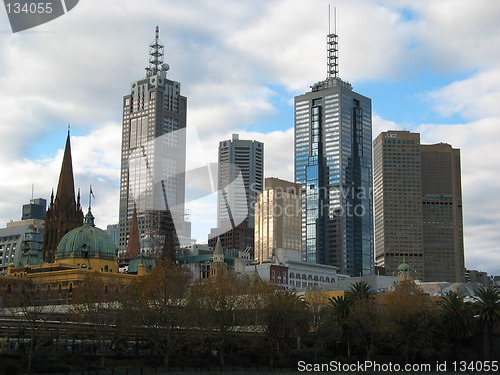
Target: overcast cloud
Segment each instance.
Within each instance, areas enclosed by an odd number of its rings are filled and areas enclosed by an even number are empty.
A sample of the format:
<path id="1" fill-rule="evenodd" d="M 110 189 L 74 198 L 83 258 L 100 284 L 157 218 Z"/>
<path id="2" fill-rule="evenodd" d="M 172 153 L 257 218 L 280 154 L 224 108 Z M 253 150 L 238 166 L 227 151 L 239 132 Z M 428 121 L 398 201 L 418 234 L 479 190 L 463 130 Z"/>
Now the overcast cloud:
<path id="1" fill-rule="evenodd" d="M 132 81 L 143 77 L 148 60 L 148 46 L 154 36 L 154 28 L 158 23 L 165 48 L 165 61 L 170 64 L 169 78 L 181 82 L 181 91 L 188 99 L 188 126 L 191 137 L 188 165 L 194 167 L 217 160 L 218 142 L 234 134 L 265 142 L 265 175 L 293 180 L 293 96 L 309 91 L 309 86 L 326 77 L 325 41 L 328 30 L 328 0 L 180 0 L 112 1 L 82 0 L 71 12 L 53 21 L 30 30 L 12 34 L 5 11 L 0 10 L 0 138 L 2 142 L 0 157 L 0 224 L 20 218 L 22 205 L 29 201 L 33 183 L 35 197 L 50 199 L 51 188 L 56 188 L 68 122 L 71 126 L 75 184 L 82 189 L 82 203 L 88 204 L 88 186 L 92 184 L 96 198 L 92 209 L 100 228 L 117 221 L 120 159 L 122 97 L 128 93 Z M 446 142 L 461 150 L 464 204 L 466 267 L 500 274 L 500 178 L 496 172 L 500 163 L 500 106 L 500 2 L 484 0 L 440 0 L 432 1 L 380 0 L 334 1 L 337 8 L 337 29 L 339 36 L 340 76 L 355 86 L 370 85 L 374 114 L 374 137 L 381 131 L 404 128 L 421 132 L 424 143 Z M 216 214 L 213 195 L 190 205 L 193 234 L 202 242 L 206 241 L 209 228 L 215 225 Z M 387 82 L 404 90 L 410 105 L 390 105 L 399 92 L 387 92 Z M 425 123 L 415 114 L 425 107 Z"/>

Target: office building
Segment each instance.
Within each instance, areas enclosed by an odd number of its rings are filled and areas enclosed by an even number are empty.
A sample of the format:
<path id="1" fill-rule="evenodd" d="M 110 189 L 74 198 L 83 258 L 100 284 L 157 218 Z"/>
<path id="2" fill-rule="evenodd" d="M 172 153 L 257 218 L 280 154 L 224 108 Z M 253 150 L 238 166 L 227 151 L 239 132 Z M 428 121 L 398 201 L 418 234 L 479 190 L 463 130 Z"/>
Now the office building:
<path id="1" fill-rule="evenodd" d="M 42 253 L 43 237 L 44 224 L 43 220 L 33 219 L 27 219 L 19 221 L 7 223 L 7 227 L 0 229 L 0 275 L 5 274 L 9 264 L 37 265 L 42 263 L 41 257 Z"/>
<path id="2" fill-rule="evenodd" d="M 375 222 L 375 243 L 376 265 L 384 267 L 387 276 L 397 275 L 398 266 L 402 263 L 410 264 L 416 279 L 422 279 L 424 270 L 422 209 L 421 178 L 420 135 L 406 131 L 382 133 L 374 140 L 374 200 Z"/>
<path id="3" fill-rule="evenodd" d="M 460 151 L 445 143 L 430 145 L 421 145 L 422 181 L 423 248 L 424 254 L 424 281 L 434 281 L 465 282 L 465 274 L 463 232 Z"/>
<path id="4" fill-rule="evenodd" d="M 29 204 L 22 205 L 22 216 L 21 220 L 35 219 L 40 220 L 44 220 L 47 203 L 46 199 L 40 198 L 31 199 Z"/>
<path id="5" fill-rule="evenodd" d="M 240 140 L 238 134 L 233 134 L 231 140 L 221 141 L 219 145 L 218 172 L 218 227 L 223 227 L 229 222 L 233 228 L 243 221 L 247 221 L 250 227 L 254 228 L 254 212 L 253 208 L 256 200 L 257 194 L 263 190 L 264 150 L 263 143 L 253 140 Z"/>
<path id="6" fill-rule="evenodd" d="M 166 236 L 174 236 L 174 243 L 185 242 L 190 236 L 190 224 L 186 222 L 184 206 L 185 198 L 186 121 L 187 99 L 181 95 L 180 83 L 167 78 L 168 65 L 163 62 L 164 48 L 159 39 L 159 31 L 157 26 L 155 39 L 150 46 L 150 58 L 145 77 L 131 83 L 130 93 L 123 98 L 123 109 L 119 222 L 119 247 L 122 252 L 127 246 L 133 212 L 136 206 L 140 237 L 148 239 L 148 251 L 155 257 L 162 257 Z"/>
<path id="7" fill-rule="evenodd" d="M 374 188 L 376 265 L 384 267 L 387 275 L 397 274 L 397 266 L 403 262 L 411 266 L 413 279 L 429 281 L 463 282 L 465 278 L 460 166 L 460 151 L 447 144 L 420 145 L 420 134 L 406 131 L 388 131 L 380 134 L 374 141 Z"/>
<path id="8" fill-rule="evenodd" d="M 255 222 L 254 241 L 255 245 L 254 254 L 255 261 L 260 262 L 268 261 L 273 255 L 274 249 L 279 248 L 285 248 L 293 250 L 300 256 L 302 243 L 301 238 L 301 185 L 276 178 L 265 178 L 265 190 L 258 194 L 255 206 Z"/>
<path id="9" fill-rule="evenodd" d="M 353 276 L 370 275 L 373 271 L 372 199 L 371 195 L 372 179 L 372 167 L 371 146 L 372 140 L 371 99 L 354 92 L 351 85 L 338 77 L 337 50 L 337 36 L 331 33 L 328 37 L 328 71 L 327 79 L 314 84 L 310 92 L 295 97 L 295 182 L 302 185 L 302 261 L 338 266 L 341 273 Z"/>
<path id="10" fill-rule="evenodd" d="M 255 223 L 254 214 L 254 207 L 258 193 L 263 190 L 264 153 L 264 143 L 253 140 L 240 140 L 238 134 L 233 134 L 232 139 L 221 141 L 219 145 L 218 170 L 218 195 L 217 228 L 213 228 L 209 236 L 209 245 L 215 246 L 217 236 L 221 238 L 222 247 L 226 250 L 232 249 L 253 251 L 253 232 Z M 235 244 L 239 247 L 234 248 Z M 228 243 L 229 239 L 232 244 Z"/>

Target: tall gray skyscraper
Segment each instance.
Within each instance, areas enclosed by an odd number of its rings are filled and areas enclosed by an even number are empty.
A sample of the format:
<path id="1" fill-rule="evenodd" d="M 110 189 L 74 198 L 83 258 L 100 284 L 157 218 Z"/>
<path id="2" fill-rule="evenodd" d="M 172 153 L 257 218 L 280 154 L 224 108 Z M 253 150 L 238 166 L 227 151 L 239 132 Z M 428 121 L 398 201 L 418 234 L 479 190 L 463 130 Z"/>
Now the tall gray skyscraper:
<path id="1" fill-rule="evenodd" d="M 142 242 L 148 252 L 157 252 L 163 245 L 165 230 L 171 230 L 174 223 L 179 241 L 190 236 L 189 225 L 184 221 L 186 140 L 186 121 L 187 99 L 180 94 L 180 83 L 167 78 L 168 65 L 163 62 L 164 48 L 159 39 L 159 31 L 157 26 L 155 40 L 150 44 L 149 65 L 146 69 L 146 77 L 132 82 L 130 94 L 123 97 L 122 151 L 119 224 L 119 246 L 121 250 L 126 248 L 132 212 L 137 207 L 139 229 L 141 238 L 148 239 Z"/>
<path id="2" fill-rule="evenodd" d="M 254 206 L 257 198 L 257 194 L 263 190 L 264 152 L 264 143 L 253 140 L 240 140 L 238 134 L 233 134 L 232 139 L 221 141 L 219 145 L 218 172 L 218 193 L 217 228 L 212 228 L 209 238 L 209 246 L 215 246 L 218 237 L 220 238 L 223 248 L 234 250 L 253 250 L 254 244 L 254 228 L 255 224 Z"/>
<path id="3" fill-rule="evenodd" d="M 337 35 L 329 34 L 327 39 L 328 53 L 328 70 L 327 79 L 314 84 L 311 91 L 299 96 L 295 97 L 295 182 L 302 184 L 302 260 L 309 262 L 339 266 L 341 272 L 352 276 L 367 275 L 373 273 L 373 234 L 371 189 L 372 183 L 372 161 L 371 150 L 372 138 L 371 99 L 354 92 L 351 85 L 338 77 L 337 48 Z"/>
<path id="4" fill-rule="evenodd" d="M 236 226 L 243 221 L 247 221 L 250 227 L 254 228 L 254 209 L 257 193 L 262 192 L 263 188 L 264 148 L 263 143 L 253 140 L 240 140 L 238 134 L 233 134 L 231 140 L 221 141 L 219 145 L 218 202 L 218 226 L 222 227 L 230 222 L 232 226 Z"/>

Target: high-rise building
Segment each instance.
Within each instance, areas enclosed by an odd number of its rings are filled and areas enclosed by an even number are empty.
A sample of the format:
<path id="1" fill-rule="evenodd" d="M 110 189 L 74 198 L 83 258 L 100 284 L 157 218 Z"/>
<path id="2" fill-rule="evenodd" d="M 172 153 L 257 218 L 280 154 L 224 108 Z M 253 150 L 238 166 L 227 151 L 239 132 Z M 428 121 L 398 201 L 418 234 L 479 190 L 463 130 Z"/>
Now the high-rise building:
<path id="1" fill-rule="evenodd" d="M 233 134 L 231 140 L 221 141 L 219 145 L 218 172 L 218 227 L 223 227 L 230 222 L 233 228 L 243 221 L 247 221 L 250 227 L 254 228 L 254 205 L 256 200 L 257 194 L 263 190 L 264 150 L 263 143 L 253 140 L 240 140 L 238 134 Z"/>
<path id="2" fill-rule="evenodd" d="M 295 182 L 302 185 L 302 261 L 338 266 L 341 273 L 353 276 L 370 275 L 373 271 L 372 199 L 371 195 L 372 177 L 372 166 L 371 147 L 372 139 L 371 100 L 353 91 L 352 86 L 338 77 L 337 50 L 337 35 L 331 33 L 328 37 L 328 70 L 327 79 L 314 84 L 311 91 L 295 97 Z"/>
<path id="3" fill-rule="evenodd" d="M 431 281 L 442 280 L 452 282 L 465 282 L 465 274 L 463 232 L 460 151 L 445 143 L 430 145 L 421 145 L 422 191 L 423 241 L 424 263 L 424 281 Z"/>
<path id="4" fill-rule="evenodd" d="M 420 135 L 406 131 L 391 132 L 383 132 L 374 140 L 374 200 L 375 222 L 375 243 L 376 265 L 384 267 L 387 275 L 396 275 L 399 264 L 406 263 L 410 265 L 416 279 L 422 279 L 424 274 L 423 232 L 422 213 L 421 178 Z"/>
<path id="5" fill-rule="evenodd" d="M 396 274 L 399 263 L 408 263 L 414 273 L 413 277 L 426 281 L 463 282 L 465 277 L 463 238 L 460 161 L 460 151 L 447 144 L 420 145 L 420 134 L 406 131 L 388 131 L 380 134 L 374 141 L 374 161 L 375 243 L 377 266 L 384 267 L 387 275 Z"/>
<path id="6" fill-rule="evenodd" d="M 264 150 L 264 143 L 253 140 L 240 140 L 238 134 L 233 134 L 232 139 L 221 141 L 219 145 L 218 172 L 218 204 L 217 219 L 218 227 L 212 229 L 209 238 L 209 244 L 215 244 L 217 237 L 220 237 L 222 246 L 226 250 L 232 249 L 245 251 L 243 250 L 253 249 L 254 211 L 257 194 L 263 190 Z"/>
<path id="7" fill-rule="evenodd" d="M 40 198 L 31 199 L 29 204 L 22 205 L 22 216 L 21 220 L 34 219 L 40 220 L 44 220 L 47 203 L 46 199 Z"/>
<path id="8" fill-rule="evenodd" d="M 255 206 L 255 232 L 254 241 L 255 245 L 254 254 L 254 259 L 259 262 L 267 261 L 273 256 L 274 249 L 283 248 L 294 250 L 300 255 L 302 245 L 301 236 L 301 185 L 276 178 L 265 178 L 265 190 L 258 194 Z"/>
<path id="9" fill-rule="evenodd" d="M 70 141 L 70 134 L 68 129 L 68 132 L 59 180 L 55 199 L 52 193 L 49 207 L 45 215 L 45 219 L 43 235 L 42 257 L 45 262 L 50 263 L 54 262 L 57 251 L 57 246 L 64 235 L 71 230 L 83 225 L 83 214 L 80 203 L 80 195 L 79 191 L 75 201 L 75 192 Z"/>
<path id="10" fill-rule="evenodd" d="M 133 211 L 137 206 L 137 216 L 140 235 L 148 245 L 148 251 L 160 257 L 164 247 L 166 236 L 174 236 L 176 241 L 183 243 L 190 237 L 190 225 L 185 220 L 185 193 L 186 125 L 187 98 L 181 95 L 180 83 L 167 78 L 168 65 L 163 62 L 164 48 L 159 39 L 159 31 L 157 26 L 155 40 L 151 43 L 149 65 L 146 69 L 146 77 L 132 82 L 130 93 L 123 98 L 122 148 L 119 224 L 119 247 L 123 252 L 127 245 Z"/>

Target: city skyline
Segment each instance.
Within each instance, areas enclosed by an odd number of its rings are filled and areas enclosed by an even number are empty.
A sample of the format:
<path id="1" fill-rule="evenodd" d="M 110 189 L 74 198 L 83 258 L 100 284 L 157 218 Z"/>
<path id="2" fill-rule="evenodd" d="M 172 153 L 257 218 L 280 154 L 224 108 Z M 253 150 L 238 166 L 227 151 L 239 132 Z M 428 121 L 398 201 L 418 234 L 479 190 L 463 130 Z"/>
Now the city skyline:
<path id="1" fill-rule="evenodd" d="M 140 3 L 120 7 L 89 0 L 81 4 L 66 16 L 27 32 L 11 34 L 5 12 L 0 12 L 0 44 L 2 48 L 0 132 L 6 143 L 1 161 L 3 180 L 1 185 L 4 196 L 0 201 L 0 223 L 20 219 L 20 207 L 31 198 L 31 186 L 35 183 L 34 198 L 49 198 L 51 188 L 56 187 L 67 124 L 71 124 L 76 186 L 85 191 L 91 183 L 97 198 L 93 206 L 100 228 L 118 221 L 121 97 L 142 68 L 154 25 L 159 24 L 172 77 L 183 84 L 183 94 L 189 98 L 188 127 L 198 130 L 201 147 L 193 148 L 187 165 L 196 166 L 193 160 L 216 161 L 218 142 L 236 132 L 244 139 L 258 139 L 267 145 L 264 175 L 293 181 L 293 97 L 307 91 L 309 86 L 325 75 L 326 1 L 303 2 L 295 1 L 220 2 L 215 5 L 202 0 L 189 5 L 175 2 L 166 8 L 157 0 L 139 11 Z M 495 20 L 500 13 L 500 4 L 480 1 L 441 1 L 418 4 L 405 1 L 360 1 L 355 4 L 340 1 L 336 3 L 342 77 L 352 83 L 354 90 L 373 99 L 374 136 L 383 131 L 406 128 L 421 133 L 423 144 L 446 142 L 462 150 L 462 177 L 464 204 L 466 267 L 499 274 L 500 238 L 496 230 L 500 223 L 500 199 L 493 195 L 500 185 L 495 173 L 500 157 L 490 152 L 485 160 L 483 150 L 494 150 L 500 139 L 498 125 L 500 111 L 492 104 L 500 94 L 500 50 L 496 43 L 500 30 Z M 190 208 L 194 236 L 202 241 L 216 220 L 214 199 L 206 198 Z M 82 206 L 87 206 L 86 197 L 82 197 Z M 92 11 L 97 6 L 102 11 L 98 14 Z M 481 199 L 489 193 L 493 200 Z"/>

